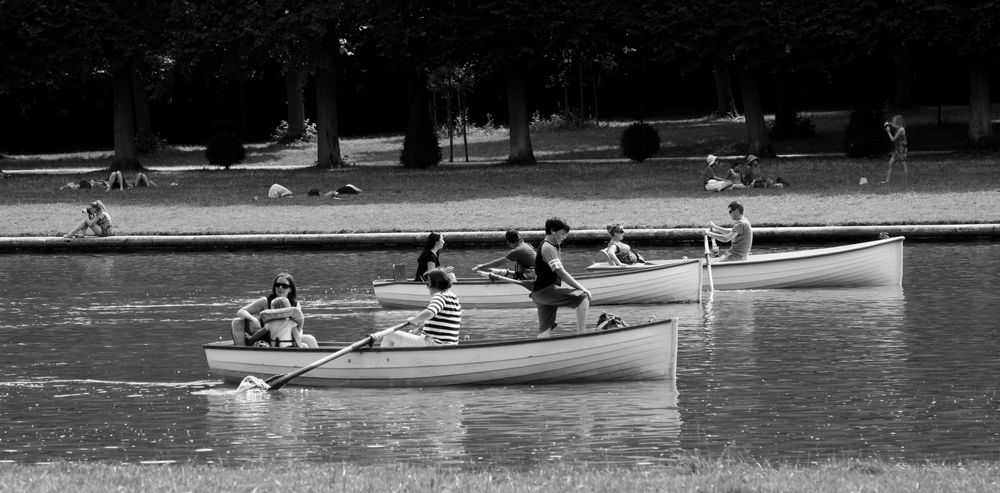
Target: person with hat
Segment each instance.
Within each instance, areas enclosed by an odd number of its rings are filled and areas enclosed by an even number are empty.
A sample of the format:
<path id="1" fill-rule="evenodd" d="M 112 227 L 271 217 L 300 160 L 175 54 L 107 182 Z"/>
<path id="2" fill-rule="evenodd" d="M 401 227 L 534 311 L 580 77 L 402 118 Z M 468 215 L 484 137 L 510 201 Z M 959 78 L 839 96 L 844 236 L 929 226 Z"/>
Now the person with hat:
<path id="1" fill-rule="evenodd" d="M 486 263 L 476 265 L 471 269 L 475 273 L 486 271 L 498 275 L 519 280 L 533 280 L 535 276 L 535 261 L 536 253 L 534 249 L 522 239 L 516 230 L 508 230 L 505 234 L 505 239 L 510 250 L 506 255 Z M 500 268 L 509 261 L 514 262 L 514 269 Z"/>
<path id="2" fill-rule="evenodd" d="M 753 239 L 752 227 L 749 221 L 744 215 L 744 207 L 739 201 L 731 201 L 728 206 L 729 215 L 735 222 L 731 228 L 720 227 L 713 222 L 709 222 L 708 227 L 705 231 L 705 235 L 722 242 L 731 242 L 730 248 L 720 254 L 717 261 L 739 261 L 748 259 Z"/>
<path id="3" fill-rule="evenodd" d="M 710 154 L 706 157 L 707 165 L 703 173 L 703 184 L 706 191 L 720 192 L 728 189 L 733 186 L 733 182 L 722 176 L 716 171 L 715 166 L 718 160 L 717 156 Z"/>

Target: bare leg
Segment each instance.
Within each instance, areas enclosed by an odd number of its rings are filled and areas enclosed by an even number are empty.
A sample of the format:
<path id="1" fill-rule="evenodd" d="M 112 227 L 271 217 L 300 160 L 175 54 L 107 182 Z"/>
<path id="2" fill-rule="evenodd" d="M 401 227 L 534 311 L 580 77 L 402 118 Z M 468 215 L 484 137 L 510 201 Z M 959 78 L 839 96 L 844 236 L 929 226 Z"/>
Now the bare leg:
<path id="1" fill-rule="evenodd" d="M 887 168 L 887 172 L 885 180 L 880 183 L 888 183 L 890 180 L 891 175 L 893 167 L 894 163 L 895 165 L 896 160 L 895 156 L 892 156 L 889 161 Z"/>
<path id="2" fill-rule="evenodd" d="M 589 310 L 590 299 L 588 297 L 584 297 L 576 308 L 577 319 L 578 325 L 578 333 L 582 333 L 586 331 L 586 327 Z"/>

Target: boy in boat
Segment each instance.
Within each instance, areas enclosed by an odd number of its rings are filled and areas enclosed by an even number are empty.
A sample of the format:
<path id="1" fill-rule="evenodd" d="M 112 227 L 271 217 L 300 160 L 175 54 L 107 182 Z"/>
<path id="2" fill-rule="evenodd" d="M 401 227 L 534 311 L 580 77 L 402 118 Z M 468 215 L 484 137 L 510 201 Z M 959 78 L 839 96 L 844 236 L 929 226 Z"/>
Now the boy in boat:
<path id="1" fill-rule="evenodd" d="M 550 337 L 552 330 L 556 325 L 556 316 L 559 306 L 568 306 L 576 309 L 579 334 L 585 332 L 590 300 L 593 295 L 566 271 L 561 263 L 559 247 L 570 231 L 570 226 L 559 218 L 549 218 L 545 224 L 545 238 L 538 248 L 535 263 L 536 278 L 530 296 L 537 306 L 539 322 L 539 338 Z M 573 288 L 562 287 L 563 281 Z"/>
<path id="2" fill-rule="evenodd" d="M 753 236 L 751 224 L 744 215 L 744 207 L 738 201 L 734 201 L 729 204 L 728 209 L 730 216 L 735 222 L 731 228 L 717 226 L 714 222 L 710 222 L 705 234 L 711 238 L 725 242 L 731 242 L 730 248 L 724 252 L 718 257 L 718 261 L 739 261 L 747 259 L 752 245 Z"/>
<path id="3" fill-rule="evenodd" d="M 506 242 L 511 250 L 504 256 L 486 263 L 477 265 L 471 270 L 474 272 L 487 271 L 494 274 L 519 280 L 533 280 L 535 276 L 535 262 L 536 254 L 535 250 L 521 239 L 517 231 L 510 230 L 505 233 Z M 514 262 L 514 269 L 498 268 L 509 261 Z"/>

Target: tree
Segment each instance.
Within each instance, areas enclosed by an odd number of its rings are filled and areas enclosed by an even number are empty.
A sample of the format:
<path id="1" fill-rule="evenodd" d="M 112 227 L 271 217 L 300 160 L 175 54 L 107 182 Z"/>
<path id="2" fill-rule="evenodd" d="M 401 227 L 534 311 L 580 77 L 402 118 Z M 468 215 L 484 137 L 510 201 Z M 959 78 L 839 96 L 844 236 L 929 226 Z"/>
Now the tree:
<path id="1" fill-rule="evenodd" d="M 166 36 L 165 22 L 171 5 L 165 0 L 68 0 L 55 3 L 44 3 L 9 1 L 0 6 L 4 20 L 15 33 L 17 52 L 5 49 L 10 74 L 0 79 L 0 85 L 9 87 L 36 84 L 60 85 L 76 78 L 94 78 L 106 80 L 110 77 L 114 111 L 114 153 L 110 168 L 114 170 L 131 170 L 142 169 L 136 155 L 135 130 L 135 93 L 134 82 L 137 68 L 165 50 Z"/>

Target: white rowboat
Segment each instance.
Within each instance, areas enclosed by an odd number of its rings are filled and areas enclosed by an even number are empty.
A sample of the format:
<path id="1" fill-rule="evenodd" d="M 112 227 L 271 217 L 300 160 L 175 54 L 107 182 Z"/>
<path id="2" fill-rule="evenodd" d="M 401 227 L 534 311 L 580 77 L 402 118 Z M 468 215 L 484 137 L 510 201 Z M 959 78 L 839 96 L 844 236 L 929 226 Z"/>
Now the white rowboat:
<path id="1" fill-rule="evenodd" d="M 592 293 L 591 305 L 637 304 L 653 304 L 677 302 L 699 302 L 701 293 L 702 271 L 699 259 L 661 262 L 657 265 L 648 265 L 642 268 L 582 274 L 574 277 Z M 459 298 L 463 308 L 525 308 L 536 307 L 529 297 L 530 291 L 518 284 L 481 278 L 464 278 L 457 280 L 452 289 Z M 424 282 L 384 280 L 373 280 L 374 292 L 379 303 L 385 308 L 425 308 L 430 295 Z"/>
<path id="2" fill-rule="evenodd" d="M 791 288 L 902 286 L 904 236 L 833 247 L 788 252 L 752 254 L 747 261 L 724 262 L 712 262 L 712 272 L 715 289 L 727 290 Z M 603 262 L 592 264 L 587 270 L 596 272 L 619 271 L 624 269 Z M 669 260 L 655 260 L 648 263 L 656 264 L 674 262 Z M 624 271 L 635 267 L 628 266 Z"/>
<path id="3" fill-rule="evenodd" d="M 723 262 L 712 262 L 712 271 L 715 289 L 729 290 L 791 288 L 888 286 L 902 286 L 903 236 L 860 243 L 826 248 L 762 254 L 752 254 L 747 261 Z M 614 267 L 604 261 L 587 267 L 588 271 L 597 272 L 618 271 L 632 269 L 636 266 Z M 657 265 L 676 262 L 672 260 L 653 260 L 646 263 Z"/>
<path id="4" fill-rule="evenodd" d="M 469 342 L 453 345 L 413 348 L 367 348 L 345 354 L 296 378 L 288 385 L 358 387 L 414 387 L 419 386 L 537 384 L 674 379 L 676 374 L 678 324 L 676 320 L 664 320 L 629 327 L 539 339 Z M 211 373 L 231 384 L 239 384 L 247 375 L 262 378 L 295 371 L 342 347 L 327 343 L 313 349 L 252 347 L 234 346 L 231 341 L 207 344 L 203 346 Z"/>

